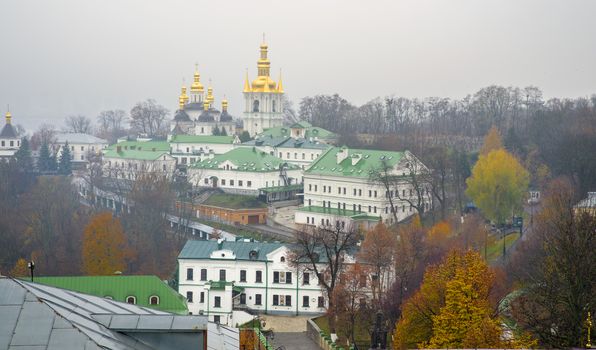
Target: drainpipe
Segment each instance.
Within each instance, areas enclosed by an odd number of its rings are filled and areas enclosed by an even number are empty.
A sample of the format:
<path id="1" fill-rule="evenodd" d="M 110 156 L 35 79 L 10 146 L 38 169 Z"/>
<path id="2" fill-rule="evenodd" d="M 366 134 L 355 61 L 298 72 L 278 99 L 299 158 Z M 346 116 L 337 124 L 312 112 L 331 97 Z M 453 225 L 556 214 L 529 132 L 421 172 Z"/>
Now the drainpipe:
<path id="1" fill-rule="evenodd" d="M 299 311 L 298 307 L 299 309 L 299 266 L 297 263 L 296 272 L 296 316 L 298 316 Z"/>
<path id="2" fill-rule="evenodd" d="M 207 316 L 209 316 L 209 310 L 210 300 L 209 296 L 210 292 L 210 288 L 208 289 L 207 290 Z"/>
<path id="3" fill-rule="evenodd" d="M 267 314 L 268 310 L 268 272 L 268 260 L 265 260 L 266 272 L 265 297 L 265 314 Z"/>

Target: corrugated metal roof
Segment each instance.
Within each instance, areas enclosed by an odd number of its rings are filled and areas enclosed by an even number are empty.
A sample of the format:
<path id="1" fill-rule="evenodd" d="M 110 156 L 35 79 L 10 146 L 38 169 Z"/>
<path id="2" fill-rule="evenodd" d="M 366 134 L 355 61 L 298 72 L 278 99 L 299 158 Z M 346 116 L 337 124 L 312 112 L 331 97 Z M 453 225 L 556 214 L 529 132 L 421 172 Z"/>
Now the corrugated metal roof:
<path id="1" fill-rule="evenodd" d="M 257 242 L 248 242 L 238 241 L 236 242 L 226 241 L 219 243 L 217 241 L 189 240 L 185 245 L 177 258 L 186 259 L 209 259 L 213 251 L 225 249 L 230 250 L 235 254 L 237 260 L 250 260 L 263 261 L 267 260 L 267 254 L 285 245 L 281 243 Z M 251 251 L 257 251 L 256 257 L 251 259 L 250 254 Z"/>
<path id="2" fill-rule="evenodd" d="M 0 349 L 97 349 L 101 348 L 114 349 L 154 349 L 129 334 L 122 333 L 109 327 L 112 317 L 131 317 L 136 319 L 134 331 L 155 330 L 165 331 L 164 336 L 174 331 L 185 332 L 196 330 L 207 330 L 207 318 L 203 316 L 178 316 L 159 311 L 39 284 L 5 278 L 0 278 Z M 175 318 L 182 318 L 182 321 L 174 322 Z"/>
<path id="3" fill-rule="evenodd" d="M 57 143 L 63 143 L 67 142 L 71 144 L 73 143 L 78 144 L 108 144 L 107 140 L 96 137 L 95 136 L 83 133 L 56 133 L 56 139 Z"/>

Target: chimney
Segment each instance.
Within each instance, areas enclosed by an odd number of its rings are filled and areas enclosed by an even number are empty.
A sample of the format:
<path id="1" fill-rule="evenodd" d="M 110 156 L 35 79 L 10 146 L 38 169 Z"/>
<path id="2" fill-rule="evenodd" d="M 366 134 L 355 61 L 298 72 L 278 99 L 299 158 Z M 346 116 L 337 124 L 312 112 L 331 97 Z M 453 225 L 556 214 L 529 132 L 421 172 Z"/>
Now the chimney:
<path id="1" fill-rule="evenodd" d="M 336 156 L 337 164 L 339 164 L 348 157 L 348 151 L 347 147 L 343 146 L 337 153 Z"/>
<path id="2" fill-rule="evenodd" d="M 356 165 L 362 158 L 362 154 L 358 153 L 356 153 L 351 156 L 351 161 L 352 165 Z"/>

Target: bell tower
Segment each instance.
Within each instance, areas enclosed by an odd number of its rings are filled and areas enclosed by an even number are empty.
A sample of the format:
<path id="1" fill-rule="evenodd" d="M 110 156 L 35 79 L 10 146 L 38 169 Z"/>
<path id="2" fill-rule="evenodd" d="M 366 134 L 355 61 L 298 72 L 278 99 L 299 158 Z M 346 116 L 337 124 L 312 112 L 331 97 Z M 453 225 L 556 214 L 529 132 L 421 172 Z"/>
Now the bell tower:
<path id="1" fill-rule="evenodd" d="M 264 40 L 260 47 L 260 57 L 257 62 L 257 78 L 249 84 L 248 71 L 246 73 L 243 92 L 245 105 L 243 114 L 244 128 L 252 137 L 262 132 L 266 129 L 282 126 L 283 98 L 284 93 L 281 81 L 281 71 L 278 84 L 270 78 L 270 62 L 268 58 L 268 47 Z"/>

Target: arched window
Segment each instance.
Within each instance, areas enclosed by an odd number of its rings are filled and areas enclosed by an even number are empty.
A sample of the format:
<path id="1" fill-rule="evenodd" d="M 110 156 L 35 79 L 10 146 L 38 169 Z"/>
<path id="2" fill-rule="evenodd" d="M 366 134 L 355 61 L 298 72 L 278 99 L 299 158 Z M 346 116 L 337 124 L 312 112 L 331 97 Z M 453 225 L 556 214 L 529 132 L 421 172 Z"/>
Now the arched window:
<path id="1" fill-rule="evenodd" d="M 253 112 L 259 112 L 259 100 L 254 100 L 253 103 Z"/>
<path id="2" fill-rule="evenodd" d="M 272 102 L 272 112 L 276 112 L 276 102 L 274 99 Z"/>
<path id="3" fill-rule="evenodd" d="M 149 300 L 149 304 L 152 305 L 159 305 L 159 297 L 155 295 L 151 296 L 150 296 Z"/>
<path id="4" fill-rule="evenodd" d="M 280 259 L 280 262 L 285 262 L 286 258 L 285 260 L 285 257 L 282 256 Z"/>
<path id="5" fill-rule="evenodd" d="M 136 304 L 136 297 L 134 296 L 127 296 L 126 299 L 126 303 L 132 304 Z"/>

